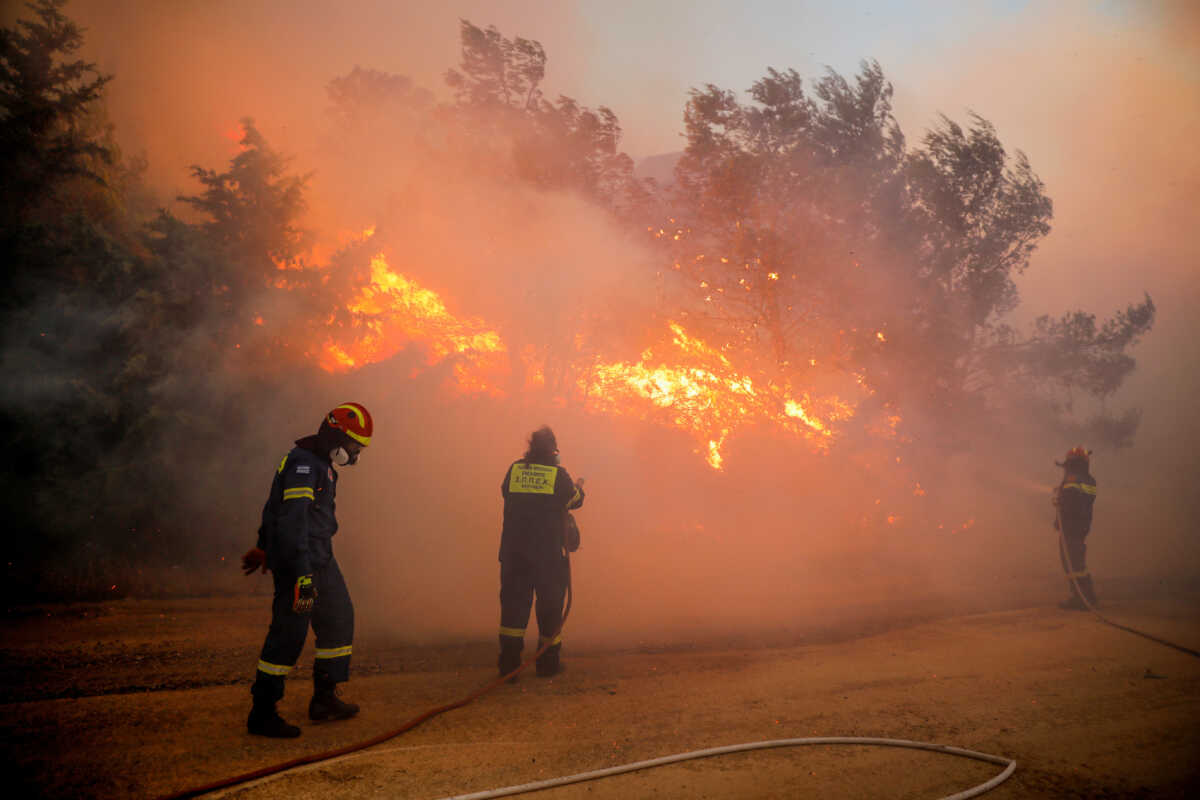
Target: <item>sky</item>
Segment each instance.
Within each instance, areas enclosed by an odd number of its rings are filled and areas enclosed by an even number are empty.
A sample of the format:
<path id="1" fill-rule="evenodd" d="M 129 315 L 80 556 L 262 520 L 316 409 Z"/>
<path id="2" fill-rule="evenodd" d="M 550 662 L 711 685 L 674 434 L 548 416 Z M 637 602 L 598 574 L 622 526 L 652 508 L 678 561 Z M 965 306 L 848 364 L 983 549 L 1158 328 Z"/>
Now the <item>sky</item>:
<path id="1" fill-rule="evenodd" d="M 272 145 L 292 155 L 298 173 L 315 167 L 327 83 L 358 66 L 404 75 L 444 97 L 443 74 L 459 62 L 459 19 L 541 42 L 548 56 L 544 93 L 614 110 L 626 132 L 622 146 L 635 160 L 682 149 L 682 117 L 689 90 L 710 84 L 743 92 L 770 68 L 794 68 L 810 84 L 829 67 L 851 77 L 862 59 L 876 59 L 895 88 L 894 113 L 913 147 L 943 113 L 962 123 L 971 110 L 991 121 L 1009 152 L 1023 150 L 1056 206 L 1053 227 L 1018 283 L 1024 301 L 1014 318 L 1019 322 L 1082 307 L 1104 317 L 1150 293 L 1160 310 L 1155 329 L 1134 352 L 1140 367 L 1113 404 L 1141 406 L 1145 412 L 1137 446 L 1128 452 L 1097 454 L 1097 469 L 1106 487 L 1163 483 L 1153 502 L 1175 506 L 1169 525 L 1186 518 L 1187 497 L 1200 451 L 1200 427 L 1192 400 L 1200 390 L 1200 211 L 1200 41 L 1200 4 L 1190 0 L 1018 2 L 1014 0 L 881 2 L 613 0 L 591 2 L 350 0 L 334 4 L 315 0 L 72 0 L 66 11 L 88 29 L 84 56 L 117 77 L 109 87 L 108 107 L 123 149 L 149 158 L 148 179 L 165 198 L 189 189 L 188 165 L 222 166 L 236 150 L 238 119 L 251 115 Z M 531 261 L 527 248 L 544 249 L 547 265 L 569 259 L 578 240 L 540 241 L 532 231 L 511 254 L 516 264 Z M 486 194 L 459 199 L 428 194 L 429 208 L 475 207 L 484 214 L 491 199 Z M 574 236 L 578 214 L 560 205 L 542 211 Z M 431 258 L 444 241 L 463 248 L 462 263 L 471 263 L 470 242 L 455 243 L 452 233 L 429 239 Z M 597 253 L 614 237 L 598 223 L 587 235 Z M 1047 473 L 1020 477 L 1028 482 L 1057 479 L 1046 455 Z M 1115 517 L 1135 521 L 1140 511 L 1128 503 Z M 429 531 L 428 553 L 438 550 L 437 531 Z M 479 575 L 489 574 L 494 565 L 485 558 Z"/>
<path id="2" fill-rule="evenodd" d="M 130 152 L 146 152 L 154 179 L 173 185 L 185 180 L 189 163 L 216 164 L 229 154 L 238 118 L 252 115 L 269 138 L 302 159 L 309 144 L 302 133 L 325 106 L 324 86 L 356 65 L 411 76 L 417 84 L 444 93 L 443 74 L 458 61 L 458 19 L 499 27 L 502 34 L 540 40 L 549 56 L 545 92 L 613 108 L 625 129 L 623 148 L 636 159 L 682 149 L 682 111 L 690 89 L 710 84 L 743 92 L 770 67 L 795 69 L 810 82 L 829 68 L 851 76 L 862 59 L 877 59 L 895 87 L 895 114 L 912 144 L 944 113 L 960 121 L 972 110 L 994 122 L 1006 147 L 1026 152 L 1056 203 L 1056 232 L 1044 243 L 1051 259 L 1065 258 L 1082 243 L 1094 245 L 1096 222 L 1122 244 L 1141 235 L 1145 215 L 1164 216 L 1180 231 L 1198 220 L 1200 156 L 1183 144 L 1200 136 L 1200 5 L 1181 0 L 1048 2 L 919 0 L 907 2 L 689 2 L 678 0 L 557 3 L 526 0 L 459 0 L 443 3 L 355 0 L 347 2 L 75 0 L 68 9 L 89 30 L 84 55 L 117 77 L 108 95 L 121 140 Z M 1072 298 L 1114 309 L 1139 296 L 1144 284 L 1137 275 L 1115 274 L 1061 291 L 1057 280 L 1036 281 L 1031 269 L 1030 287 L 1044 302 L 1029 307 L 1041 314 Z M 1195 263 L 1195 235 L 1188 242 L 1152 244 L 1148 259 Z"/>

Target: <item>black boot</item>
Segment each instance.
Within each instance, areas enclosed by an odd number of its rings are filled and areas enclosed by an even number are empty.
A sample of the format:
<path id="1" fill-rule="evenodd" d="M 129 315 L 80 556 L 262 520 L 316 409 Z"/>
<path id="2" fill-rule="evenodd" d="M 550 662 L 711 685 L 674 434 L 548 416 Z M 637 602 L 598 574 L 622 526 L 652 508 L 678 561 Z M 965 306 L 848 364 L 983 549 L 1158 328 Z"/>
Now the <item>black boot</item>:
<path id="1" fill-rule="evenodd" d="M 523 640 L 510 636 L 500 635 L 500 651 L 498 659 L 498 671 L 501 676 L 507 675 L 517 669 L 522 663 L 521 654 L 523 647 Z M 518 676 L 514 676 L 508 680 L 512 683 L 517 682 Z"/>
<path id="2" fill-rule="evenodd" d="M 561 644 L 557 644 L 547 649 L 536 661 L 536 672 L 539 677 L 552 677 L 562 672 L 564 668 L 561 663 L 560 656 Z"/>
<path id="3" fill-rule="evenodd" d="M 1075 610 L 1082 611 L 1088 609 L 1080 594 L 1079 589 L 1076 584 L 1082 584 L 1088 578 L 1077 578 L 1068 583 L 1070 591 L 1070 595 L 1068 599 L 1059 603 L 1059 607 L 1065 610 Z"/>
<path id="4" fill-rule="evenodd" d="M 275 738 L 295 738 L 300 736 L 301 731 L 299 727 L 289 724 L 278 714 L 275 703 L 256 702 L 253 706 L 247 721 L 247 730 L 251 734 Z"/>
<path id="5" fill-rule="evenodd" d="M 1073 593 L 1067 600 L 1062 601 L 1058 604 L 1061 609 L 1081 611 L 1086 610 L 1086 606 L 1076 594 Z"/>
<path id="6" fill-rule="evenodd" d="M 356 704 L 344 702 L 337 696 L 336 683 L 318 679 L 314 683 L 314 693 L 309 706 L 309 718 L 314 721 L 330 721 L 347 719 L 358 713 L 360 707 Z"/>
<path id="7" fill-rule="evenodd" d="M 1090 574 L 1078 579 L 1080 590 L 1081 588 L 1083 596 L 1086 600 L 1093 608 L 1098 604 Z"/>

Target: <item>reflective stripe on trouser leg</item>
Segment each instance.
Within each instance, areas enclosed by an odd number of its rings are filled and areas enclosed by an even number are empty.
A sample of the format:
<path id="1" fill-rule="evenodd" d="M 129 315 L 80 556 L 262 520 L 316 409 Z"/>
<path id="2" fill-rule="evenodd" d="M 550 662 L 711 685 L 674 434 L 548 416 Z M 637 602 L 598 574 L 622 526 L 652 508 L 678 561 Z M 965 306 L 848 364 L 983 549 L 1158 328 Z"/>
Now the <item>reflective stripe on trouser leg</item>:
<path id="1" fill-rule="evenodd" d="M 499 648 L 498 667 L 502 675 L 511 672 L 520 665 L 525 633 L 533 601 L 533 576 L 529 563 L 523 558 L 512 556 L 501 562 L 500 587 L 501 616 L 499 630 Z"/>
<path id="2" fill-rule="evenodd" d="M 343 577 L 335 558 L 331 558 L 328 564 L 314 572 L 313 578 L 317 593 L 317 600 L 312 613 L 312 625 L 315 635 L 316 650 L 314 664 L 314 680 L 337 683 L 348 680 L 351 657 L 354 626 L 354 609 Z"/>
<path id="3" fill-rule="evenodd" d="M 501 562 L 500 577 L 500 601 L 501 605 L 500 634 L 502 638 L 523 639 L 533 601 L 534 586 L 533 571 L 530 564 L 524 559 L 517 557 L 511 557 Z"/>
<path id="4" fill-rule="evenodd" d="M 1072 597 L 1086 597 L 1091 603 L 1094 596 L 1091 590 L 1090 581 L 1090 572 L 1086 564 L 1086 535 L 1065 528 L 1062 532 L 1062 544 L 1060 548 L 1060 557 L 1068 580 L 1068 584 Z M 1081 588 L 1085 581 L 1088 585 L 1086 589 Z"/>
<path id="5" fill-rule="evenodd" d="M 269 702 L 275 702 L 283 696 L 285 677 L 295 665 L 303 647 L 308 631 L 309 617 L 292 611 L 294 577 L 282 577 L 276 572 L 273 576 L 274 584 L 274 595 L 272 605 L 272 620 L 261 651 L 252 692 L 256 698 Z"/>

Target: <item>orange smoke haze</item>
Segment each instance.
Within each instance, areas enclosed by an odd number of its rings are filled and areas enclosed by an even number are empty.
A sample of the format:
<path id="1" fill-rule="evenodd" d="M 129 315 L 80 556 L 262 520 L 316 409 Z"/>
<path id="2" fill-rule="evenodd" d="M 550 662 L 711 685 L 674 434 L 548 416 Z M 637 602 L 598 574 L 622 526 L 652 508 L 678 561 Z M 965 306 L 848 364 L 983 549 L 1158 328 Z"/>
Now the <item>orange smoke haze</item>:
<path id="1" fill-rule="evenodd" d="M 311 358 L 336 374 L 323 386 L 281 387 L 279 397 L 263 398 L 281 449 L 314 426 L 331 402 L 354 399 L 370 408 L 379 427 L 371 448 L 340 484 L 338 551 L 365 624 L 427 638 L 495 634 L 501 476 L 539 424 L 555 427 L 567 469 L 588 479 L 581 552 L 573 559 L 576 603 L 568 639 L 690 638 L 769 631 L 787 635 L 834 627 L 841 617 L 884 609 L 917 616 L 1051 601 L 1062 591 L 1047 493 L 1066 443 L 1014 437 L 1005 451 L 944 456 L 903 436 L 902 411 L 871 407 L 869 389 L 860 385 L 771 386 L 656 308 L 656 257 L 640 230 L 626 230 L 580 197 L 506 183 L 471 142 L 448 141 L 421 116 L 394 109 L 352 133 L 334 129 L 324 87 L 357 65 L 403 75 L 443 99 L 442 73 L 458 64 L 458 18 L 543 42 L 549 55 L 546 92 L 621 109 L 622 97 L 584 97 L 555 77 L 585 68 L 571 51 L 581 31 L 568 4 L 462 2 L 453 6 L 365 1 L 334 12 L 324 3 L 74 2 L 66 10 L 89 29 L 86 56 L 114 75 L 109 110 L 123 148 L 149 157 L 148 180 L 164 202 L 189 192 L 186 165 L 222 166 L 236 149 L 228 134 L 243 115 L 253 117 L 273 147 L 292 155 L 295 172 L 315 171 L 308 196 L 318 264 L 351 242 L 360 242 L 367 279 L 348 300 L 351 323 L 308 345 Z M 968 106 L 994 122 L 1008 147 L 1025 149 L 1056 205 L 1055 224 L 1022 284 L 1025 316 L 1082 307 L 1106 316 L 1149 291 L 1160 309 L 1159 324 L 1137 355 L 1140 370 L 1119 401 L 1146 408 L 1143 436 L 1131 451 L 1096 456 L 1101 492 L 1090 557 L 1102 592 L 1106 576 L 1197 570 L 1200 552 L 1190 534 L 1198 510 L 1190 477 L 1200 433 L 1189 399 L 1200 390 L 1197 281 L 1200 111 L 1194 9 L 1165 3 L 1192 27 L 1098 17 L 1082 4 L 1024 11 L 975 40 L 883 68 L 897 87 L 897 115 L 912 142 L 941 109 L 959 120 Z M 626 129 L 678 130 L 686 85 L 662 118 L 621 119 Z M 262 465 L 263 487 L 281 452 L 245 454 Z M 842 435 L 840 422 L 864 416 L 879 423 Z M 251 540 L 258 506 L 239 510 Z"/>

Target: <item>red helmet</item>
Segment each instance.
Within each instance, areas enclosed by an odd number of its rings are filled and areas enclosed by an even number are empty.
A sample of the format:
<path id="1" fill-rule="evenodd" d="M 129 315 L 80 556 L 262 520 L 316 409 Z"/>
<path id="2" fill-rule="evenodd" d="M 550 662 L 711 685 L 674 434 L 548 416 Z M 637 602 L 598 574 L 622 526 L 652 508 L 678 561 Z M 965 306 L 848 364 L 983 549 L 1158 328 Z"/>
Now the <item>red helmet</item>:
<path id="1" fill-rule="evenodd" d="M 365 447 L 369 445 L 373 431 L 373 422 L 371 416 L 365 407 L 357 403 L 343 403 L 331 411 L 327 416 L 325 422 L 332 428 L 345 434 L 358 443 Z"/>
<path id="2" fill-rule="evenodd" d="M 1064 459 L 1064 463 L 1074 460 L 1081 461 L 1086 464 L 1090 462 L 1091 451 L 1082 446 L 1076 446 L 1068 451 Z"/>

